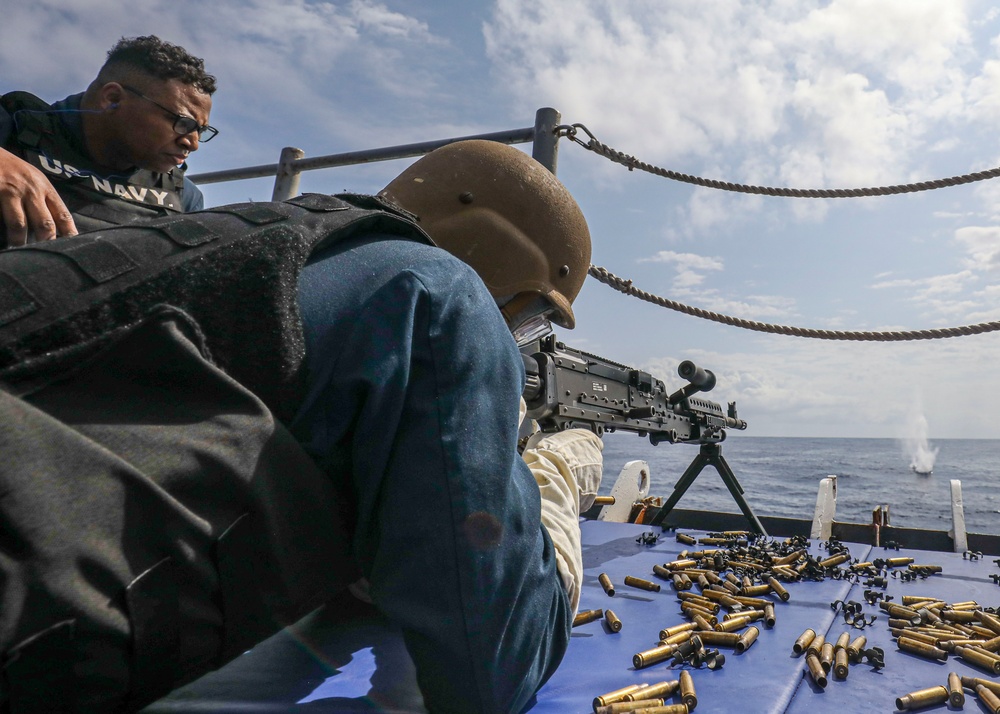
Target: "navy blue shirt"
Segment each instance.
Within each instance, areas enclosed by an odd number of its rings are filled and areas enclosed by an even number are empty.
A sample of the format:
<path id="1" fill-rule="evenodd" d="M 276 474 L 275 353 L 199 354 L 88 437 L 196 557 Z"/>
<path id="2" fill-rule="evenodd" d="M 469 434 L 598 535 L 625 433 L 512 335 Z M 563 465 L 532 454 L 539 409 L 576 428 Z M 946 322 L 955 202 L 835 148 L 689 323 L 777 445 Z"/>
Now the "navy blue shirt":
<path id="1" fill-rule="evenodd" d="M 84 139 L 80 106 L 83 94 L 79 93 L 52 104 L 52 110 L 69 131 L 77 143 L 82 154 L 87 155 Z M 183 212 L 189 212 L 204 209 L 204 196 L 198 187 L 189 179 L 185 176 L 183 180 L 182 202 Z M 4 146 L 14 128 L 13 117 L 4 109 L 0 107 L 0 146 Z M 123 178 L 127 178 L 129 174 L 123 174 Z M 105 176 L 101 178 L 114 178 L 111 176 Z"/>

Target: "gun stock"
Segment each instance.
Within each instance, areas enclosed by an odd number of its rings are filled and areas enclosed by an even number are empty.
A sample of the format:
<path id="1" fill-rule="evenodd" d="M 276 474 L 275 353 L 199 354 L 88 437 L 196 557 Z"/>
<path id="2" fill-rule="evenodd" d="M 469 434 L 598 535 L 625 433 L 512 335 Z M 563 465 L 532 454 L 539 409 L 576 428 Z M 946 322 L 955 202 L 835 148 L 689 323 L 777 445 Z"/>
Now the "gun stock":
<path id="1" fill-rule="evenodd" d="M 669 395 L 662 381 L 647 373 L 568 347 L 551 335 L 521 348 L 527 375 L 524 397 L 528 407 L 528 416 L 536 420 L 542 430 L 550 432 L 570 428 L 588 428 L 600 436 L 605 431 L 624 430 L 647 436 L 654 445 L 664 441 L 671 443 L 718 443 L 726 438 L 725 428 L 745 429 L 748 424 L 737 416 L 734 401 L 725 414 L 719 404 L 695 395 L 712 389 L 715 384 L 715 375 L 687 360 L 679 365 L 679 374 L 689 382 L 683 387 Z"/>

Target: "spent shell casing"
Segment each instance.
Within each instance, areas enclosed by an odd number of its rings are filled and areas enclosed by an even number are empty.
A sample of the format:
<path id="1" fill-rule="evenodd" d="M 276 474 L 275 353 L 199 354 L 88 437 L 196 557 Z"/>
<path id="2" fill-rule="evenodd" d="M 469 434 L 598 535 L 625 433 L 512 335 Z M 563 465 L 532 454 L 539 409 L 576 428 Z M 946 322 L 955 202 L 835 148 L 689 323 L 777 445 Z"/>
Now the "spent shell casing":
<path id="1" fill-rule="evenodd" d="M 759 596 L 766 595 L 772 591 L 771 585 L 765 584 L 761 584 L 759 585 L 755 585 L 748 587 L 744 587 L 742 594 L 746 596 Z"/>
<path id="2" fill-rule="evenodd" d="M 759 634 L 759 629 L 755 626 L 753 626 L 748 628 L 745 632 L 741 634 L 735 646 L 736 653 L 743 653 L 755 642 Z"/>
<path id="3" fill-rule="evenodd" d="M 820 651 L 820 662 L 825 672 L 829 672 L 833 665 L 835 650 L 834 643 L 825 640 Z"/>
<path id="4" fill-rule="evenodd" d="M 587 610 L 579 612 L 575 617 L 572 626 L 574 627 L 592 622 L 603 617 L 604 613 L 603 609 L 598 609 L 594 610 Z"/>
<path id="5" fill-rule="evenodd" d="M 977 685 L 982 685 L 1000 695 L 1000 682 L 997 682 L 976 677 L 961 676 L 960 679 L 962 686 L 975 691 Z"/>
<path id="6" fill-rule="evenodd" d="M 713 630 L 713 626 L 700 614 L 694 612 L 692 619 L 698 630 L 702 630 L 709 631 Z"/>
<path id="7" fill-rule="evenodd" d="M 606 609 L 604 613 L 604 619 L 611 632 L 616 633 L 620 632 L 622 628 L 622 622 L 611 609 Z"/>
<path id="8" fill-rule="evenodd" d="M 741 616 L 726 620 L 716 624 L 714 629 L 718 632 L 734 632 L 742 629 L 748 625 L 751 621 L 749 617 L 745 617 Z"/>
<path id="9" fill-rule="evenodd" d="M 624 700 L 596 708 L 596 714 L 620 714 L 648 708 L 662 706 L 665 701 L 661 698 L 653 698 L 649 699 Z"/>
<path id="10" fill-rule="evenodd" d="M 682 670 L 679 675 L 680 687 L 680 696 L 683 702 L 687 707 L 688 711 L 694 711 L 697 705 L 697 698 L 693 679 L 690 673 L 686 670 Z"/>
<path id="11" fill-rule="evenodd" d="M 978 666 L 991 672 L 996 675 L 1000 673 L 1000 659 L 988 655 L 969 647 L 956 646 L 953 653 L 965 661 Z"/>
<path id="12" fill-rule="evenodd" d="M 703 644 L 711 646 L 722 646 L 735 647 L 741 636 L 739 633 L 731 632 L 718 632 L 710 630 L 703 632 L 699 632 L 697 636 L 702 640 Z"/>
<path id="13" fill-rule="evenodd" d="M 816 636 L 816 633 L 813 629 L 809 628 L 802 633 L 793 645 L 793 652 L 796 654 L 801 654 L 811 643 Z"/>
<path id="14" fill-rule="evenodd" d="M 842 680 L 847 678 L 849 673 L 849 668 L 848 653 L 846 647 L 843 647 L 835 650 L 833 669 L 835 678 Z"/>
<path id="15" fill-rule="evenodd" d="M 807 553 L 806 549 L 799 549 L 785 556 L 783 556 L 772 561 L 772 564 L 776 566 L 783 566 L 791 564 L 798 560 Z"/>
<path id="16" fill-rule="evenodd" d="M 604 590 L 608 596 L 615 596 L 615 589 L 609 577 L 606 573 L 602 573 L 598 575 L 598 580 Z"/>
<path id="17" fill-rule="evenodd" d="M 806 656 L 806 662 L 809 673 L 815 684 L 822 689 L 827 686 L 827 682 L 826 673 L 821 664 L 817 656 L 809 652 Z"/>
<path id="18" fill-rule="evenodd" d="M 660 697 L 664 698 L 672 696 L 679 688 L 680 684 L 679 680 L 664 680 L 644 688 L 639 691 L 625 695 L 625 700 L 629 700 L 643 698 L 655 698 Z"/>
<path id="19" fill-rule="evenodd" d="M 653 573 L 658 577 L 665 580 L 672 580 L 674 576 L 673 573 L 663 566 L 658 564 L 653 564 L 652 569 Z"/>
<path id="20" fill-rule="evenodd" d="M 593 708 L 595 712 L 600 707 L 616 702 L 624 700 L 625 696 L 645 687 L 647 685 L 641 684 L 632 684 L 597 697 L 593 701 Z"/>
<path id="21" fill-rule="evenodd" d="M 975 613 L 979 622 L 984 626 L 997 634 L 1000 634 L 1000 619 L 994 615 L 978 610 Z"/>
<path id="22" fill-rule="evenodd" d="M 688 641 L 692 638 L 694 631 L 689 630 L 672 634 L 665 637 L 661 637 L 661 645 L 668 644 L 681 644 Z"/>
<path id="23" fill-rule="evenodd" d="M 633 587 L 653 592 L 660 592 L 660 585 L 656 583 L 632 576 L 624 576 L 624 584 Z"/>
<path id="24" fill-rule="evenodd" d="M 688 714 L 689 710 L 685 704 L 681 703 L 676 703 L 674 704 L 665 704 L 661 706 L 645 708 L 637 710 L 634 710 L 633 714 Z"/>
<path id="25" fill-rule="evenodd" d="M 680 632 L 691 631 L 697 629 L 696 623 L 681 623 L 681 624 L 662 629 L 659 634 L 660 639 L 664 639 Z"/>
<path id="26" fill-rule="evenodd" d="M 914 558 L 910 557 L 897 557 L 895 558 L 890 558 L 885 560 L 887 567 L 899 567 L 908 565 L 914 562 Z"/>
<path id="27" fill-rule="evenodd" d="M 965 701 L 965 697 L 960 676 L 954 672 L 950 672 L 948 676 L 948 681 L 947 686 L 949 693 L 949 704 L 955 708 L 963 708 Z"/>
<path id="28" fill-rule="evenodd" d="M 764 621 L 766 626 L 770 628 L 775 626 L 776 621 L 774 607 L 773 603 L 768 603 L 764 608 Z"/>
<path id="29" fill-rule="evenodd" d="M 975 691 L 978 699 L 992 714 L 1000 714 L 1000 697 L 995 692 L 981 684 L 977 684 Z"/>
<path id="30" fill-rule="evenodd" d="M 867 639 L 865 635 L 861 635 L 856 638 L 848 645 L 847 649 L 850 659 L 854 662 L 861 662 L 862 654 L 866 647 L 867 643 Z"/>
<path id="31" fill-rule="evenodd" d="M 921 641 L 905 637 L 901 635 L 897 640 L 897 646 L 902 650 L 930 659 L 936 659 L 942 661 L 947 660 L 947 651 Z"/>
<path id="32" fill-rule="evenodd" d="M 825 643 L 825 636 L 821 634 L 817 634 L 815 636 L 806 648 L 807 654 L 812 654 L 819 659 L 822 648 Z"/>
<path id="33" fill-rule="evenodd" d="M 949 701 L 949 693 L 946 687 L 940 685 L 923 689 L 901 696 L 896 699 L 896 708 L 903 711 L 917 709 L 932 706 Z"/>
<path id="34" fill-rule="evenodd" d="M 841 553 L 825 559 L 819 562 L 818 565 L 823 568 L 829 567 L 841 564 L 848 561 L 850 558 L 850 553 Z"/>
<path id="35" fill-rule="evenodd" d="M 662 645 L 633 655 L 633 665 L 637 670 L 652 665 L 670 658 L 678 648 L 677 644 Z"/>
<path id="36" fill-rule="evenodd" d="M 784 602 L 786 602 L 791 598 L 788 592 L 777 579 L 772 576 L 768 578 L 768 585 L 773 592 Z"/>
<path id="37" fill-rule="evenodd" d="M 697 541 L 696 538 L 686 534 L 678 532 L 676 535 L 676 540 L 681 543 L 689 545 L 695 545 Z"/>
<path id="38" fill-rule="evenodd" d="M 850 632 L 843 632 L 837 639 L 835 645 L 835 650 L 846 649 L 849 644 L 850 640 Z"/>

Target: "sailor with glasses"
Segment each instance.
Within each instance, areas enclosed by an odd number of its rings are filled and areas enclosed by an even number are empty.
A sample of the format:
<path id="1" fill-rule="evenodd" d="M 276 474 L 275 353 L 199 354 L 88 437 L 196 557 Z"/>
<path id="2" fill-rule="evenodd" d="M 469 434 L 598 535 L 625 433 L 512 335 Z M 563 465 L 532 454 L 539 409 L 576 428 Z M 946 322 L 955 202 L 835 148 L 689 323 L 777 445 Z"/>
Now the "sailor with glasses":
<path id="1" fill-rule="evenodd" d="M 183 175 L 189 155 L 219 132 L 208 124 L 216 78 L 205 73 L 203 61 L 154 36 L 121 39 L 109 52 L 107 60 L 87 90 L 50 105 L 27 92 L 10 92 L 0 97 L 0 249 L 100 228 L 202 209 L 205 201 L 199 189 Z"/>

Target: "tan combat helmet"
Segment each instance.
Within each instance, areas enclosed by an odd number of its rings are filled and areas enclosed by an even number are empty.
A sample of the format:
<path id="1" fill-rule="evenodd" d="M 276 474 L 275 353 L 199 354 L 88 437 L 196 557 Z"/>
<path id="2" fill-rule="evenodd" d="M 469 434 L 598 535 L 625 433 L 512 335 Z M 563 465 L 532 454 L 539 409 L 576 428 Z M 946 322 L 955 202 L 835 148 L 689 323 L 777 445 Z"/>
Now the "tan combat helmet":
<path id="1" fill-rule="evenodd" d="M 590 264 L 591 242 L 586 220 L 570 193 L 551 172 L 523 152 L 501 143 L 482 140 L 467 140 L 441 147 L 418 160 L 383 189 L 378 195 L 414 214 L 434 243 L 469 264 L 478 273 L 503 312 L 512 331 L 540 314 L 561 326 L 572 330 L 576 322 L 570 305 L 581 290 Z"/>

